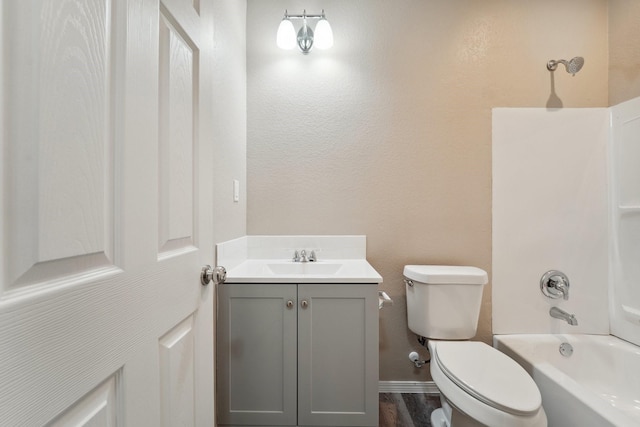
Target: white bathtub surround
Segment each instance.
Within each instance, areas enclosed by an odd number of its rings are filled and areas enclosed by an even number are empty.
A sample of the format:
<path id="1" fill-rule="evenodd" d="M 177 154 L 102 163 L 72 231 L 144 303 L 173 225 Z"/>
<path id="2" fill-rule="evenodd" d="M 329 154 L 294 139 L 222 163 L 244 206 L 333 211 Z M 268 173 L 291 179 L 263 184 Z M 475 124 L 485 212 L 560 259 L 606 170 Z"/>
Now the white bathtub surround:
<path id="1" fill-rule="evenodd" d="M 529 370 L 541 391 L 550 426 L 608 426 L 623 427 L 640 425 L 640 368 L 640 272 L 640 168 L 640 97 L 610 108 L 550 111 L 538 109 L 495 109 L 493 119 L 493 189 L 493 329 L 496 334 L 529 333 L 533 335 L 496 335 L 494 344 Z M 548 300 L 540 294 L 535 273 L 557 268 L 567 274 L 571 281 L 569 300 Z M 549 306 L 557 306 L 577 317 L 580 326 L 571 326 L 561 320 L 548 317 Z M 564 341 L 572 346 L 573 354 L 563 346 L 564 356 L 559 349 Z"/>
<path id="2" fill-rule="evenodd" d="M 497 334 L 512 333 L 579 333 L 612 334 L 640 346 L 640 263 L 640 177 L 640 97 L 609 108 L 548 110 L 542 109 L 493 109 L 493 332 Z M 549 300 L 540 294 L 538 288 L 539 276 L 548 269 L 557 269 L 568 275 L 571 283 L 569 300 Z M 555 305 L 577 317 L 579 326 L 571 326 L 548 315 L 549 307 Z"/>
<path id="3" fill-rule="evenodd" d="M 492 270 L 493 334 L 524 333 L 582 333 L 609 334 L 608 293 L 607 146 L 609 130 L 609 109 L 603 108 L 549 110 L 499 108 L 493 110 L 493 265 Z M 570 281 L 569 300 L 549 299 L 541 294 L 539 281 L 544 272 L 554 269 L 566 274 Z M 554 305 L 576 316 L 579 325 L 572 326 L 549 315 L 549 309 Z"/>
<path id="4" fill-rule="evenodd" d="M 611 336 L 579 335 L 580 334 L 548 335 L 528 334 L 530 335 L 503 335 L 494 337 L 494 345 L 521 364 L 532 376 L 541 392 L 544 407 L 548 418 L 549 426 L 612 427 L 630 427 L 640 425 L 640 408 L 638 408 L 638 396 L 640 396 L 640 353 L 638 347 Z M 569 343 L 573 349 L 571 356 L 563 356 L 558 349 L 562 343 Z"/>
<path id="5" fill-rule="evenodd" d="M 635 99 L 612 107 L 611 163 L 611 218 L 612 224 L 611 255 L 612 285 L 610 289 L 610 307 L 611 333 L 624 339 L 640 345 L 640 271 L 640 197 L 640 98 Z"/>
<path id="6" fill-rule="evenodd" d="M 224 266 L 227 270 L 227 283 L 297 283 L 301 281 L 308 283 L 382 283 L 383 279 L 366 260 L 366 236 L 343 235 L 333 236 L 324 236 L 305 235 L 301 236 L 247 236 L 216 245 L 216 265 Z M 304 263 L 292 261 L 295 252 L 304 250 L 309 254 L 314 251 L 318 261 Z"/>

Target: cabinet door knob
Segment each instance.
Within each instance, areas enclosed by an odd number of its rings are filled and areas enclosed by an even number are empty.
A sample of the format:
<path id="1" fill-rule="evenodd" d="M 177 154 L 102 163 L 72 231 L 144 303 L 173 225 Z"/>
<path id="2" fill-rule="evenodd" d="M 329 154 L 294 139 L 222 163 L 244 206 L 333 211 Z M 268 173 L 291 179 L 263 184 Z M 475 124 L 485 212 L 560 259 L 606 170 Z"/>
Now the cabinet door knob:
<path id="1" fill-rule="evenodd" d="M 287 308 L 292 308 L 294 304 L 295 303 L 291 300 L 288 300 L 286 303 Z"/>
<path id="2" fill-rule="evenodd" d="M 307 308 L 309 304 L 307 300 L 302 300 L 301 303 L 302 308 Z"/>

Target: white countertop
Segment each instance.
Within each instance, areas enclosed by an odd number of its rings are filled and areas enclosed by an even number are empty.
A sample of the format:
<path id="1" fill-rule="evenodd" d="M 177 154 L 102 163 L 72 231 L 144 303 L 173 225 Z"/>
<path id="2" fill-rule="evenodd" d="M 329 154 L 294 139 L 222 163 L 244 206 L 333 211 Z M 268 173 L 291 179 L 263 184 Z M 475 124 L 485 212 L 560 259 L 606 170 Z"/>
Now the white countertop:
<path id="1" fill-rule="evenodd" d="M 372 266 L 364 259 L 336 259 L 302 263 L 279 259 L 248 259 L 228 271 L 225 283 L 382 283 L 382 278 Z"/>
<path id="2" fill-rule="evenodd" d="M 227 271 L 226 283 L 382 283 L 383 279 L 373 267 L 366 261 L 366 236 L 310 236 L 247 236 L 218 244 L 216 250 L 216 265 L 225 267 Z M 318 261 L 310 262 L 292 262 L 293 253 L 304 249 L 309 253 L 313 250 L 316 254 Z"/>

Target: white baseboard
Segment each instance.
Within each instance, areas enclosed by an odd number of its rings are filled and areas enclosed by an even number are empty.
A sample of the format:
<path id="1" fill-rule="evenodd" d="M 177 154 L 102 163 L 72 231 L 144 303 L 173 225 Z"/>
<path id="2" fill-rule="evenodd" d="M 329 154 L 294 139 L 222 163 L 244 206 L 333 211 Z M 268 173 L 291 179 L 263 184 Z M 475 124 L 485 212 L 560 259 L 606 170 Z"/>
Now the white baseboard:
<path id="1" fill-rule="evenodd" d="M 419 381 L 379 381 L 379 393 L 422 393 L 432 395 L 439 395 L 439 390 L 433 381 L 417 382 Z"/>

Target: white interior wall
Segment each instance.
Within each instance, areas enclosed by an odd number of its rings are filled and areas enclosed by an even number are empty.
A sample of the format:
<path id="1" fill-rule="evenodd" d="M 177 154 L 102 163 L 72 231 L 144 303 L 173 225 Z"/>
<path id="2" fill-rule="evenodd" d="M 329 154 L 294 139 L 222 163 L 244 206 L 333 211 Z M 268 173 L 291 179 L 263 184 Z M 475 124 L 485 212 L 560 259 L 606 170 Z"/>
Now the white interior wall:
<path id="1" fill-rule="evenodd" d="M 214 213 L 213 223 L 214 239 L 216 243 L 246 235 L 246 139 L 247 128 L 246 63 L 246 1 L 228 0 L 216 0 L 214 4 L 214 58 L 213 71 L 215 75 L 213 88 L 214 94 L 213 117 L 204 119 L 213 121 L 214 130 L 213 139 L 215 157 L 211 167 L 214 172 Z M 233 199 L 233 180 L 238 180 L 240 185 L 240 199 L 237 203 Z"/>
<path id="2" fill-rule="evenodd" d="M 580 333 L 609 334 L 607 302 L 608 264 L 607 174 L 608 108 L 550 110 L 539 109 L 493 109 L 493 116 L 493 333 Z M 563 271 L 571 280 L 569 301 L 549 299 L 541 293 L 539 283 L 542 274 L 551 269 Z M 549 315 L 550 306 L 557 306 L 577 316 L 579 326 L 572 326 Z"/>

